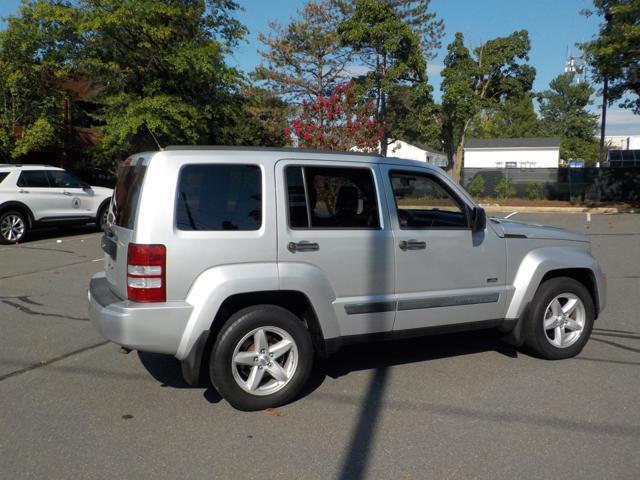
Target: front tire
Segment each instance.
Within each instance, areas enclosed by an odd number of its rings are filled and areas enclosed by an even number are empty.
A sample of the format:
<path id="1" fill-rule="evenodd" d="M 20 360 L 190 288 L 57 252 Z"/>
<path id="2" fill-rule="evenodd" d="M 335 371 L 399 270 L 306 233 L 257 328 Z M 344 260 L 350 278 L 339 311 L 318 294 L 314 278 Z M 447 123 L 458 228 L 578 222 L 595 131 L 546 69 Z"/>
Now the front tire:
<path id="1" fill-rule="evenodd" d="M 212 383 L 221 395 L 236 409 L 247 411 L 253 411 L 281 405 L 293 399 L 306 384 L 313 365 L 314 351 L 310 335 L 303 322 L 288 310 L 274 305 L 257 305 L 240 310 L 229 318 L 219 335 L 212 350 L 209 369 Z"/>
<path id="2" fill-rule="evenodd" d="M 27 219 L 25 215 L 18 211 L 7 211 L 0 214 L 0 244 L 14 244 L 20 242 L 25 238 L 28 229 L 27 224 Z"/>
<path id="3" fill-rule="evenodd" d="M 526 335 L 525 344 L 535 353 L 543 358 L 553 360 L 573 357 L 580 353 L 587 342 L 591 333 L 595 317 L 594 302 L 588 290 L 583 284 L 572 278 L 566 277 L 557 277 L 546 281 L 540 285 L 531 304 L 525 322 Z"/>

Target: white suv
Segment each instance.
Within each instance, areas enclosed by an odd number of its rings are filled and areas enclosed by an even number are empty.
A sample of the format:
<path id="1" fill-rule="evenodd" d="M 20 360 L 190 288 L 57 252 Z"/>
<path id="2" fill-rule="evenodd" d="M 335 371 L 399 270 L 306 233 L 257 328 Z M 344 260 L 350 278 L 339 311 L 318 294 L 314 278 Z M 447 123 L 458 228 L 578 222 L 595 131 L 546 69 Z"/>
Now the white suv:
<path id="1" fill-rule="evenodd" d="M 41 226 L 57 226 L 61 225 L 95 223 L 100 227 L 105 223 L 109 202 L 113 191 L 108 188 L 90 186 L 62 169 L 45 165 L 28 165 L 0 164 L 0 244 L 8 244 L 23 241 L 29 229 Z"/>

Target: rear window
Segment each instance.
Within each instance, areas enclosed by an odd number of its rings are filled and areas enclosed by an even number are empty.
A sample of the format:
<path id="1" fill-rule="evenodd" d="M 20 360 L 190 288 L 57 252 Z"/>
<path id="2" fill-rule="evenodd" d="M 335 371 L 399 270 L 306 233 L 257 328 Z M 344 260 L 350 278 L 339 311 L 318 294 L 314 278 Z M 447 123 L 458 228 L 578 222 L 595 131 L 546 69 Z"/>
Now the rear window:
<path id="1" fill-rule="evenodd" d="M 258 230 L 262 223 L 262 181 L 260 168 L 253 165 L 203 164 L 186 166 L 181 171 L 178 181 L 176 223 L 178 229 L 190 231 L 199 230 L 213 231 L 230 230 L 234 231 Z"/>
<path id="2" fill-rule="evenodd" d="M 0 172 L 0 185 L 4 180 L 7 176 L 8 176 L 9 172 Z"/>
<path id="3" fill-rule="evenodd" d="M 112 212 L 114 216 L 114 223 L 118 226 L 129 229 L 133 229 L 136 217 L 141 190 L 147 167 L 141 164 L 131 166 L 122 166 L 120 169 L 113 196 Z"/>

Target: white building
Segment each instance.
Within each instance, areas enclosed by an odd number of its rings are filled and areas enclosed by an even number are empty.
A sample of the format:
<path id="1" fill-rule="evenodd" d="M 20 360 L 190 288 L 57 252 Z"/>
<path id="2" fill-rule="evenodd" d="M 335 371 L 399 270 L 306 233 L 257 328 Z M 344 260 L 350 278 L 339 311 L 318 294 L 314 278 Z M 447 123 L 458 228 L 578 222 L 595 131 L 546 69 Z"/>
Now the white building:
<path id="1" fill-rule="evenodd" d="M 443 167 L 447 167 L 447 156 L 443 153 L 437 151 L 425 145 L 418 143 L 410 144 L 401 140 L 395 140 L 388 145 L 387 156 L 411 160 L 416 160 L 425 162 L 435 166 Z"/>
<path id="2" fill-rule="evenodd" d="M 468 168 L 559 168 L 560 139 L 555 137 L 550 138 L 521 138 L 487 139 L 471 139 L 466 142 L 463 167 Z"/>
<path id="3" fill-rule="evenodd" d="M 609 146 L 609 149 L 622 150 L 640 150 L 640 135 L 605 135 L 605 144 Z M 600 137 L 598 136 L 598 142 Z"/>

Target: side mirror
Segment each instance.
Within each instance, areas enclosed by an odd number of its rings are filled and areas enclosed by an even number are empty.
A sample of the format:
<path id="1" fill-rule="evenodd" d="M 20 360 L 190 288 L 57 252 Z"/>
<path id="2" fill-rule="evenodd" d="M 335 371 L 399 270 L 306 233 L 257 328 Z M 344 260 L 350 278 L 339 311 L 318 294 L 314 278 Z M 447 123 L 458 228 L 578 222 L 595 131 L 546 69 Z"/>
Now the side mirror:
<path id="1" fill-rule="evenodd" d="M 471 210 L 471 228 L 473 233 L 477 232 L 484 231 L 486 224 L 486 214 L 483 208 L 476 207 Z"/>

